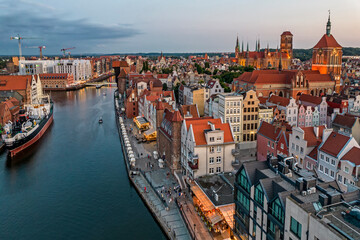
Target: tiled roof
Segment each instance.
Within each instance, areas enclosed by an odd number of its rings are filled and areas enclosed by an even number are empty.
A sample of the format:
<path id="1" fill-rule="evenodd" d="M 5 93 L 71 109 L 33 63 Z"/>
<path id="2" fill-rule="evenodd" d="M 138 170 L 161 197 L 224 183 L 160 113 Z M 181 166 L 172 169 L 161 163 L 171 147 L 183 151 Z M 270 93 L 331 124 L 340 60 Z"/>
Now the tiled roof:
<path id="1" fill-rule="evenodd" d="M 30 75 L 2 75 L 4 76 L 0 76 L 0 91 L 19 90 L 24 90 L 27 88 L 27 84 L 28 82 L 30 83 L 32 79 L 32 76 Z"/>
<path id="2" fill-rule="evenodd" d="M 317 105 L 321 104 L 322 100 L 322 99 L 323 98 L 314 96 L 307 94 L 301 94 L 299 98 L 300 102 L 301 101 L 312 103 Z"/>
<path id="3" fill-rule="evenodd" d="M 191 125 L 192 125 L 196 145 L 206 145 L 205 133 L 203 132 L 206 130 L 210 130 L 211 128 L 209 124 L 207 123 L 209 122 L 213 123 L 215 125 L 215 129 L 219 129 L 223 131 L 224 131 L 224 143 L 234 142 L 234 140 L 231 132 L 230 125 L 227 123 L 221 123 L 221 119 L 215 119 L 208 117 L 210 118 L 198 118 L 186 119 L 186 126 L 189 131 L 190 124 Z"/>
<path id="4" fill-rule="evenodd" d="M 356 165 L 360 165 L 360 148 L 356 147 L 354 147 L 350 149 L 342 158 L 342 160 L 347 160 L 355 164 Z"/>
<path id="5" fill-rule="evenodd" d="M 319 126 L 319 138 L 317 138 L 314 131 L 314 127 L 301 127 L 301 128 L 304 132 L 304 140 L 308 141 L 307 142 L 307 147 L 313 147 L 319 145 L 321 142 L 321 136 L 323 131 L 325 127 L 326 126 Z"/>
<path id="6" fill-rule="evenodd" d="M 199 118 L 197 106 L 194 104 L 192 105 L 182 105 L 180 109 L 181 112 L 183 116 L 187 116 L 186 115 L 188 111 L 190 115 L 194 118 Z"/>
<path id="7" fill-rule="evenodd" d="M 318 152 L 318 146 L 314 148 L 308 155 L 310 157 L 315 160 L 317 160 Z"/>
<path id="8" fill-rule="evenodd" d="M 333 124 L 338 124 L 336 125 L 344 126 L 351 129 L 355 123 L 356 119 L 355 117 L 350 116 L 346 115 L 346 116 L 338 114 L 337 114 L 334 120 L 333 119 Z"/>
<path id="9" fill-rule="evenodd" d="M 350 139 L 350 137 L 334 132 L 333 131 L 321 147 L 320 150 L 326 153 L 336 157 L 347 143 Z"/>
<path id="10" fill-rule="evenodd" d="M 258 129 L 258 134 L 260 134 L 274 141 L 276 141 L 278 137 L 281 130 L 281 128 L 278 128 L 267 122 L 263 121 L 260 126 L 259 131 Z"/>
<path id="11" fill-rule="evenodd" d="M 331 47 L 340 48 L 343 47 L 339 44 L 338 43 L 333 36 L 333 35 L 328 36 L 327 34 L 324 34 L 322 38 L 319 41 L 314 47 L 315 48 L 324 48 Z"/>
<path id="12" fill-rule="evenodd" d="M 290 100 L 289 98 L 281 97 L 276 95 L 272 95 L 269 99 L 268 102 L 283 106 L 285 107 L 289 105 Z"/>

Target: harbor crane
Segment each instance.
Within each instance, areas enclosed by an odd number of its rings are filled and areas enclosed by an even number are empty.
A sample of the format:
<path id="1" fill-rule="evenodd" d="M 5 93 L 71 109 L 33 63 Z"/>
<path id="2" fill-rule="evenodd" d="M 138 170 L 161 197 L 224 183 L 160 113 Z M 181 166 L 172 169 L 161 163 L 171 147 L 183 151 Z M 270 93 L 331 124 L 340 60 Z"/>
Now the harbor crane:
<path id="1" fill-rule="evenodd" d="M 18 35 L 14 37 L 10 37 L 10 40 L 18 40 L 19 56 L 19 61 L 22 56 L 21 44 L 21 40 L 26 39 L 35 39 L 37 38 L 33 38 L 25 37 L 27 38 L 21 37 L 18 33 Z"/>
<path id="2" fill-rule="evenodd" d="M 72 48 L 64 48 L 59 51 L 62 51 L 63 53 L 64 58 L 66 55 L 66 51 L 68 50 L 75 49 L 75 47 L 70 47 Z M 69 59 L 70 57 L 70 52 L 69 54 Z"/>
<path id="3" fill-rule="evenodd" d="M 28 48 L 39 48 L 40 52 L 40 58 L 42 61 L 43 56 L 42 53 L 42 49 L 45 49 L 47 47 L 43 46 L 31 46 L 29 47 L 25 47 Z"/>

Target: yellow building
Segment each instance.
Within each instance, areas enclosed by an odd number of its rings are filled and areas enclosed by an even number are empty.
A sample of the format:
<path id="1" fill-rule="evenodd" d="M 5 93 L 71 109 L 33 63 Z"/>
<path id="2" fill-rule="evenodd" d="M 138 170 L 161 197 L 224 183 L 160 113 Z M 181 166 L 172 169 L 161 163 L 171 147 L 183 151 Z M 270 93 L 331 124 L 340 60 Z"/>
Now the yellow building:
<path id="1" fill-rule="evenodd" d="M 259 105 L 259 123 L 261 123 L 263 121 L 270 123 L 272 122 L 273 118 L 273 108 L 265 106 L 266 105 Z"/>
<path id="2" fill-rule="evenodd" d="M 256 141 L 257 137 L 257 129 L 259 125 L 259 101 L 256 95 L 256 92 L 252 90 L 247 91 L 249 92 L 244 93 L 243 108 L 242 140 L 242 142 L 249 142 Z"/>

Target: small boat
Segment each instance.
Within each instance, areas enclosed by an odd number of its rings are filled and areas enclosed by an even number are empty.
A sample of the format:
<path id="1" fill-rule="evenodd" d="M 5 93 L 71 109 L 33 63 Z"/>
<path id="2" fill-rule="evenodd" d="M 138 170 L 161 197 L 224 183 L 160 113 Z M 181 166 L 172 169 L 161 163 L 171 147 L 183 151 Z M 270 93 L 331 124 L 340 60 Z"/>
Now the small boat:
<path id="1" fill-rule="evenodd" d="M 103 121 L 102 117 L 100 117 L 99 122 L 99 124 L 103 123 Z"/>
<path id="2" fill-rule="evenodd" d="M 96 87 L 96 89 L 100 89 L 102 86 L 103 85 L 97 84 Z"/>

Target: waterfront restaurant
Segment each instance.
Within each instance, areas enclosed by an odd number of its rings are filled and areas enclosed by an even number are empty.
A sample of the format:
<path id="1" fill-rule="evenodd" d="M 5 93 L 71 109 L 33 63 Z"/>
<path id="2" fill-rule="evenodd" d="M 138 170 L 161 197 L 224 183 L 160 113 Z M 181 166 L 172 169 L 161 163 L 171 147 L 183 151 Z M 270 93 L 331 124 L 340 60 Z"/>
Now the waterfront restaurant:
<path id="1" fill-rule="evenodd" d="M 234 235 L 232 233 L 234 217 L 233 216 L 235 212 L 235 206 L 233 196 L 233 191 L 234 175 L 230 174 L 222 174 L 220 175 L 209 175 L 200 177 L 194 181 L 191 187 L 191 191 L 195 208 L 197 212 L 208 228 L 210 233 L 215 237 L 220 236 L 226 239 Z"/>

